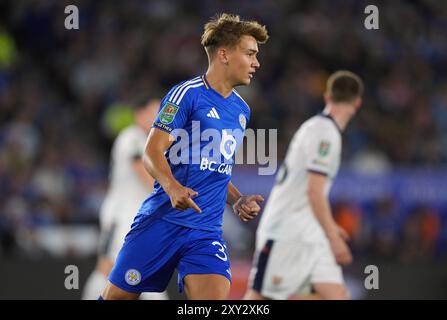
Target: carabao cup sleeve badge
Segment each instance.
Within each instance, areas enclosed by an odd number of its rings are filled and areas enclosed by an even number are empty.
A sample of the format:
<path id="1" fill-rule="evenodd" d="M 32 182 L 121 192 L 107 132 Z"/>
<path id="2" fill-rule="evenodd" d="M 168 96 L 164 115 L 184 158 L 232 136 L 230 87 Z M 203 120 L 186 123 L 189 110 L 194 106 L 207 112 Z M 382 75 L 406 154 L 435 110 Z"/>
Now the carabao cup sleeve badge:
<path id="1" fill-rule="evenodd" d="M 172 123 L 177 113 L 179 108 L 177 105 L 167 102 L 164 106 L 161 113 L 160 117 L 160 121 L 164 124 L 168 124 Z"/>
<path id="2" fill-rule="evenodd" d="M 330 142 L 324 140 L 320 142 L 319 149 L 319 154 L 323 157 L 327 156 L 329 152 L 330 146 L 331 145 Z"/>

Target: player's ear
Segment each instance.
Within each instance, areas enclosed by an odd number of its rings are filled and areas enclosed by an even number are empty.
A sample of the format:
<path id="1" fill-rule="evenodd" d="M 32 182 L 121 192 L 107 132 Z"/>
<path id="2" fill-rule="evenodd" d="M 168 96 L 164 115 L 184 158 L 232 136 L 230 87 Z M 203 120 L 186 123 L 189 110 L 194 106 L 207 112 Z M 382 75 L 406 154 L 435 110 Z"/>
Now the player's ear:
<path id="1" fill-rule="evenodd" d="M 229 63 L 228 50 L 226 48 L 222 47 L 217 49 L 216 55 L 220 62 L 221 62 L 226 65 L 227 64 Z"/>
<path id="2" fill-rule="evenodd" d="M 327 92 L 325 92 L 324 95 L 325 104 L 328 104 L 329 103 L 331 99 L 330 98 L 330 94 Z"/>
<path id="3" fill-rule="evenodd" d="M 355 110 L 359 110 L 362 103 L 362 99 L 359 95 L 359 97 L 355 98 L 354 103 Z"/>

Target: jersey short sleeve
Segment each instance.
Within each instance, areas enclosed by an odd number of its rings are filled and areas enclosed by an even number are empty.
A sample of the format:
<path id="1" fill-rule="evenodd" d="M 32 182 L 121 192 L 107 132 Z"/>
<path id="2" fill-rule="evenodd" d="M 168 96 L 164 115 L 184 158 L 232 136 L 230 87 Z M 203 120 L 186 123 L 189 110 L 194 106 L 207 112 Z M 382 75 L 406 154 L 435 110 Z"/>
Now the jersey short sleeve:
<path id="1" fill-rule="evenodd" d="M 312 131 L 309 131 L 305 140 L 304 147 L 305 159 L 305 163 L 307 171 L 314 172 L 325 175 L 330 175 L 331 169 L 339 156 L 340 156 L 340 140 L 338 134 L 334 129 L 323 126 L 316 128 L 312 128 Z"/>
<path id="2" fill-rule="evenodd" d="M 145 143 L 145 135 L 140 134 L 135 129 L 130 138 L 128 146 L 129 156 L 134 159 L 140 159 L 143 154 Z"/>
<path id="3" fill-rule="evenodd" d="M 145 140 L 145 135 L 140 129 L 135 126 L 133 126 L 126 129 L 121 134 L 118 138 L 116 142 L 116 152 L 119 157 L 134 159 L 141 158 L 144 150 Z"/>
<path id="4" fill-rule="evenodd" d="M 177 136 L 177 129 L 181 129 L 184 128 L 188 121 L 193 107 L 193 99 L 191 91 L 186 90 L 182 92 L 181 84 L 179 87 L 174 87 L 164 98 L 161 102 L 159 113 L 156 117 L 152 126 L 153 128 L 157 128 L 171 134 L 175 137 Z"/>

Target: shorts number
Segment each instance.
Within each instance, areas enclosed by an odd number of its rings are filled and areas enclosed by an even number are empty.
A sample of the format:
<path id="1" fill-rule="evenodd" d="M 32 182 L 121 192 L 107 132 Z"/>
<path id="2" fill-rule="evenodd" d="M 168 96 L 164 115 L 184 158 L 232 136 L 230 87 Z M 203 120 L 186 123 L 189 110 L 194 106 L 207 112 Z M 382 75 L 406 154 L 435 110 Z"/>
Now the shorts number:
<path id="1" fill-rule="evenodd" d="M 227 245 L 222 245 L 220 242 L 216 241 L 212 242 L 212 245 L 221 247 L 218 250 L 218 251 L 223 253 L 223 257 L 216 253 L 215 256 L 223 261 L 227 261 L 228 259 L 228 258 L 225 252 L 226 246 Z"/>

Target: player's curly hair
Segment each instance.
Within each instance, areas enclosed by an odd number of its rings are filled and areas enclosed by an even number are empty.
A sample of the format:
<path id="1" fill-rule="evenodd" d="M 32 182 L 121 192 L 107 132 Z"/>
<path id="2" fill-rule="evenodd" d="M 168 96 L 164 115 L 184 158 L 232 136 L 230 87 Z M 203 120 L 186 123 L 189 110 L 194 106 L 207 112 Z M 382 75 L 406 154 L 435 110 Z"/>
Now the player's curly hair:
<path id="1" fill-rule="evenodd" d="M 241 20 L 239 16 L 225 13 L 213 17 L 209 22 L 207 22 L 204 27 L 204 31 L 201 38 L 201 43 L 209 55 L 210 54 L 214 53 L 217 48 L 223 46 L 233 47 L 239 43 L 240 39 L 243 35 L 249 35 L 255 38 L 257 42 L 262 44 L 266 42 L 269 38 L 267 30 L 265 26 L 263 26 L 256 21 L 247 21 Z"/>

